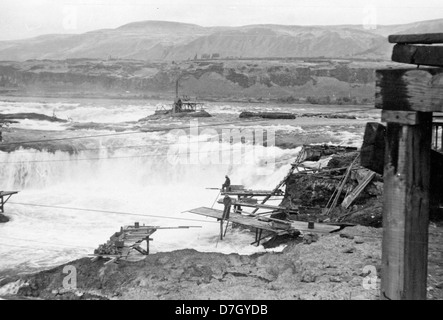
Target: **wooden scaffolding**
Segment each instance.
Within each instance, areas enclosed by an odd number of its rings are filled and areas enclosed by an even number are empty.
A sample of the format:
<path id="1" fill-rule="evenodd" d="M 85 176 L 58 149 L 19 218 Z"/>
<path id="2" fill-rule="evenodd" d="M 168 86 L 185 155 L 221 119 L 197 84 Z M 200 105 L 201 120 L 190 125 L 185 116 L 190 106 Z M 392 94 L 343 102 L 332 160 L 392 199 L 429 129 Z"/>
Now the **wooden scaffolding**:
<path id="1" fill-rule="evenodd" d="M 130 254 L 134 250 L 144 256 L 149 255 L 149 244 L 153 239 L 149 237 L 158 230 L 161 229 L 181 229 L 200 228 L 200 226 L 182 226 L 176 227 L 142 226 L 137 222 L 132 227 L 132 225 L 121 227 L 120 231 L 113 234 L 107 242 L 98 247 L 91 256 L 93 261 L 102 258 L 109 259 L 105 264 L 114 263 L 112 262 L 118 263 L 119 260 L 127 260 Z M 146 249 L 142 248 L 141 246 L 143 242 L 146 242 Z"/>
<path id="2" fill-rule="evenodd" d="M 4 206 L 8 200 L 9 200 L 11 196 L 18 193 L 18 191 L 0 191 L 0 213 L 4 213 Z"/>

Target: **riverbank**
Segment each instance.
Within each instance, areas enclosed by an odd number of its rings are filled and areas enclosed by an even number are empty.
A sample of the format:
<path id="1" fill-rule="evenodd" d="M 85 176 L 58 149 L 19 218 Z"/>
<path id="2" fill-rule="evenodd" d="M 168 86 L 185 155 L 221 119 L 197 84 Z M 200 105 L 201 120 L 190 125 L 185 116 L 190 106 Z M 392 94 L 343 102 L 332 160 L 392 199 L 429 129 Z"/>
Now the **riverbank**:
<path id="1" fill-rule="evenodd" d="M 94 299 L 98 298 L 113 299 L 306 299 L 376 299 L 378 295 L 377 290 L 365 290 L 362 285 L 367 274 L 363 268 L 367 265 L 373 265 L 378 270 L 380 266 L 380 241 L 378 237 L 364 238 L 365 235 L 381 235 L 381 230 L 363 227 L 354 227 L 337 234 L 332 234 L 319 237 L 317 242 L 291 243 L 280 253 L 255 254 L 250 256 L 234 254 L 204 253 L 189 249 L 165 253 L 158 253 L 147 256 L 144 260 L 136 262 L 123 261 L 118 264 L 104 265 L 105 260 L 92 261 L 86 258 L 67 263 L 77 269 L 77 291 L 70 292 L 63 289 L 63 280 L 66 276 L 62 266 L 35 274 L 9 280 L 9 284 L 0 288 L 0 294 L 4 295 L 10 294 L 45 299 Z"/>
<path id="2" fill-rule="evenodd" d="M 108 299 L 124 300 L 129 299 L 175 299 L 179 300 L 190 299 L 261 299 L 320 300 L 327 299 L 352 300 L 356 299 L 374 300 L 379 298 L 379 279 L 371 287 L 369 270 L 376 271 L 376 275 L 380 276 L 381 258 L 381 242 L 382 230 L 359 226 L 347 228 L 339 233 L 320 236 L 316 242 L 291 243 L 280 253 L 270 253 L 247 255 L 212 253 L 204 253 L 189 249 L 149 255 L 143 260 L 136 262 L 123 261 L 118 264 L 103 265 L 106 260 L 91 261 L 88 257 L 52 269 L 34 274 L 0 280 L 0 296 L 7 299 L 14 298 L 59 299 L 63 300 Z M 442 285 L 443 271 L 440 254 L 436 257 L 435 247 L 431 245 L 430 251 L 428 287 L 428 299 L 443 299 Z M 75 267 L 77 271 L 77 290 L 67 290 L 63 288 L 63 281 L 67 274 L 62 271 L 66 265 Z M 440 228 L 430 226 L 430 243 L 436 242 L 441 237 Z"/>

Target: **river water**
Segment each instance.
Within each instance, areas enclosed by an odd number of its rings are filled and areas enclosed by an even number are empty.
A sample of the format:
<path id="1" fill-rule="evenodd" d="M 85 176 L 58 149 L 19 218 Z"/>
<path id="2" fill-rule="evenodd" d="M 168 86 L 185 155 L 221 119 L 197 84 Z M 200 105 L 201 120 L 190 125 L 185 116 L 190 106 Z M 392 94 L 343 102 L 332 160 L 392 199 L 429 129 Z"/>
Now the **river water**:
<path id="1" fill-rule="evenodd" d="M 272 189 L 286 173 L 301 147 L 283 148 L 269 144 L 235 141 L 231 143 L 223 139 L 222 131 L 249 128 L 257 135 L 263 132 L 270 142 L 273 136 L 305 142 L 332 143 L 360 147 L 365 123 L 377 118 L 377 113 L 372 110 L 363 111 L 361 106 L 303 106 L 226 103 L 210 103 L 206 108 L 214 117 L 206 119 L 136 122 L 167 102 L 160 101 L 80 100 L 72 99 L 6 98 L 0 101 L 1 113 L 33 112 L 70 120 L 65 123 L 30 120 L 23 120 L 9 126 L 3 143 L 8 143 L 8 135 L 19 133 L 28 137 L 27 141 L 34 140 L 36 132 L 43 132 L 46 139 L 55 139 L 69 134 L 88 138 L 67 140 L 53 143 L 70 143 L 76 152 L 36 150 L 31 144 L 10 152 L 0 152 L 0 190 L 19 190 L 19 194 L 13 196 L 5 207 L 5 214 L 11 218 L 10 223 L 0 224 L 0 271 L 27 272 L 49 267 L 88 255 L 122 226 L 137 223 L 165 227 L 184 226 L 202 226 L 194 229 L 158 230 L 153 236 L 154 240 L 151 244 L 151 252 L 167 251 L 188 248 L 204 251 L 249 254 L 266 250 L 249 244 L 253 241 L 253 234 L 245 230 L 236 229 L 228 232 L 228 236 L 222 241 L 218 241 L 219 224 L 212 220 L 183 211 L 202 206 L 211 207 L 219 192 L 207 187 L 220 187 L 227 173 L 233 184 L 242 184 L 249 188 Z M 255 111 L 327 112 L 344 111 L 354 112 L 360 118 L 356 120 L 302 118 L 294 120 L 240 121 L 238 115 L 242 110 Z"/>

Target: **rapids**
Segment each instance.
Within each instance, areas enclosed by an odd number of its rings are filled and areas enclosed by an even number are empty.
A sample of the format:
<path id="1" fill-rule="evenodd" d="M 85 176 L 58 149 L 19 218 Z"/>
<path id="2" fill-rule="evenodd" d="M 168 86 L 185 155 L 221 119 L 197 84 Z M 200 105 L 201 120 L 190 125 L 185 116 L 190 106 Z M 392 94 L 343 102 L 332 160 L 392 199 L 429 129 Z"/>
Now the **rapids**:
<path id="1" fill-rule="evenodd" d="M 218 241 L 219 224 L 213 220 L 183 212 L 201 206 L 212 206 L 219 192 L 205 188 L 220 187 L 228 173 L 233 184 L 242 184 L 249 188 L 272 189 L 286 173 L 300 148 L 282 149 L 277 146 L 223 141 L 217 131 L 209 130 L 212 124 L 214 129 L 235 129 L 244 127 L 237 117 L 242 110 L 264 108 L 259 105 L 235 104 L 209 105 L 207 110 L 215 117 L 197 121 L 208 129 L 197 131 L 196 136 L 183 131 L 181 136 L 169 129 L 191 125 L 189 120 L 140 123 L 136 121 L 153 113 L 162 102 L 89 100 L 37 101 L 28 98 L 0 101 L 1 113 L 34 112 L 69 119 L 68 123 L 51 123 L 43 121 L 24 120 L 10 125 L 6 133 L 12 135 L 16 132 L 30 132 L 28 140 L 33 140 L 32 131 L 43 130 L 48 139 L 59 137 L 61 133 L 74 131 L 80 136 L 109 135 L 104 137 L 71 140 L 75 152 L 37 150 L 28 145 L 9 152 L 0 152 L 0 190 L 19 190 L 19 194 L 12 197 L 5 207 L 5 213 L 12 221 L 0 225 L 0 271 L 27 272 L 60 264 L 89 254 L 122 226 L 135 223 L 159 226 L 199 226 L 203 228 L 176 230 L 158 230 L 153 236 L 151 252 L 191 248 L 201 251 L 236 252 L 244 255 L 266 250 L 248 244 L 253 241 L 253 234 L 245 230 L 230 230 L 224 241 Z M 362 121 L 347 121 L 331 120 L 320 128 L 311 117 L 306 124 L 300 120 L 262 120 L 246 125 L 253 130 L 265 130 L 269 140 L 273 133 L 306 136 L 317 135 L 321 143 L 340 142 L 346 145 L 360 146 L 363 130 L 361 125 L 371 114 L 367 113 Z M 324 112 L 318 109 L 337 110 L 327 107 L 266 105 L 266 109 L 282 111 Z M 165 132 L 142 132 L 138 129 L 163 128 Z M 121 132 L 127 130 L 132 134 L 114 135 L 116 131 Z"/>

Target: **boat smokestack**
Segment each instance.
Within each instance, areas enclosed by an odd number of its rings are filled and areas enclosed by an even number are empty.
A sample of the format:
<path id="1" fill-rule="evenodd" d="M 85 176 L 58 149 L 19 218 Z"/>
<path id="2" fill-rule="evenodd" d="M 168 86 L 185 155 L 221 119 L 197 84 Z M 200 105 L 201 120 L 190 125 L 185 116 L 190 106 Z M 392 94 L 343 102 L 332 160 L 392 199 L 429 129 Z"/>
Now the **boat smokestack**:
<path id="1" fill-rule="evenodd" d="M 178 100 L 178 92 L 179 84 L 179 80 L 176 80 L 176 97 Z"/>

